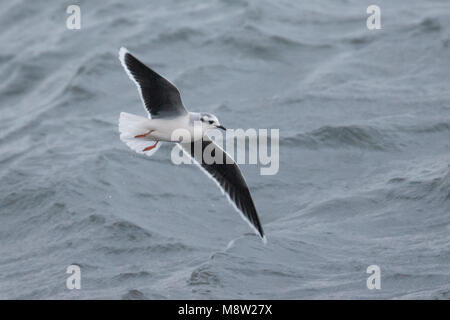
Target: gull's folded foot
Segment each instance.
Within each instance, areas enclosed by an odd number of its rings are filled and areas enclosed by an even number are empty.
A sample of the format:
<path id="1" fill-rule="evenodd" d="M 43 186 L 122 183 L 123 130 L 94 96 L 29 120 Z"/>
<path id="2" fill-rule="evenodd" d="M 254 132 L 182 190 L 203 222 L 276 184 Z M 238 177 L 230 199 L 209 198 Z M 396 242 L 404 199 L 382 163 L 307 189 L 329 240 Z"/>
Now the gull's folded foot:
<path id="1" fill-rule="evenodd" d="M 156 143 L 154 145 L 146 147 L 147 148 L 143 149 L 144 153 L 146 151 L 149 151 L 153 149 L 157 146 L 158 142 L 157 140 Z"/>
<path id="2" fill-rule="evenodd" d="M 153 132 L 155 130 L 151 130 L 147 132 L 147 133 L 139 135 L 136 135 L 135 138 L 143 138 L 147 136 Z"/>

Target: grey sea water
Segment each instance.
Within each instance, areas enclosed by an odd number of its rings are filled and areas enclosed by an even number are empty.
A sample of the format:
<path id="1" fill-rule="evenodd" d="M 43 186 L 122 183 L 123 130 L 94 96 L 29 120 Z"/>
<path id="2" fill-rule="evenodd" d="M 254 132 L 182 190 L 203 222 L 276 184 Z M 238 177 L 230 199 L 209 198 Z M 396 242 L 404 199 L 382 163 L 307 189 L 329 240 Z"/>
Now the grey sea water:
<path id="1" fill-rule="evenodd" d="M 266 0 L 158 1 L 77 1 L 81 9 L 81 30 L 66 29 L 68 1 L 0 1 L 0 299 L 85 299 L 89 298 L 126 299 L 265 299 L 372 299 L 450 299 L 450 4 L 448 0 L 380 1 L 382 30 L 369 31 L 366 26 L 368 0 L 270 1 Z M 216 186 L 194 166 L 174 166 L 170 161 L 170 146 L 163 147 L 151 158 L 135 154 L 120 141 L 117 126 L 120 111 L 146 115 L 135 87 L 124 72 L 117 58 L 118 48 L 124 46 L 179 87 L 188 110 L 214 112 L 227 128 L 280 128 L 280 169 L 277 175 L 261 176 L 257 165 L 241 165 L 269 240 L 265 247 L 228 203 Z M 73 263 L 81 267 L 81 290 L 66 289 L 66 268 Z M 366 267 L 375 264 L 381 268 L 381 290 L 366 289 Z"/>

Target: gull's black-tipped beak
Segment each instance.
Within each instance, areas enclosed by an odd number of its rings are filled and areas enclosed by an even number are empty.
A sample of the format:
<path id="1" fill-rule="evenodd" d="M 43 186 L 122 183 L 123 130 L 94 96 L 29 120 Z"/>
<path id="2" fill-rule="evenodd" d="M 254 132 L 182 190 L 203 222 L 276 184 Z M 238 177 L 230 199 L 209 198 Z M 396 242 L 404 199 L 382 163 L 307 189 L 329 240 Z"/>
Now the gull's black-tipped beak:
<path id="1" fill-rule="evenodd" d="M 216 127 L 220 129 L 221 129 L 225 131 L 226 131 L 226 128 L 224 126 L 220 125 Z"/>

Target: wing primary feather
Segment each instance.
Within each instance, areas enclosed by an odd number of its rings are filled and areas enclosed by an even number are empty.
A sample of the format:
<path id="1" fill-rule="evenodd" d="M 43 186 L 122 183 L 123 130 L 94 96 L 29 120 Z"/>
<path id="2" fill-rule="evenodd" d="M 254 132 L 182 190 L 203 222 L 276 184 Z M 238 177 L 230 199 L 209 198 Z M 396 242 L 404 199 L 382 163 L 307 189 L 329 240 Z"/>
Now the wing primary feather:
<path id="1" fill-rule="evenodd" d="M 197 165 L 201 168 L 203 172 L 215 182 L 226 196 L 229 201 L 235 209 L 241 216 L 262 239 L 265 244 L 267 241 L 249 190 L 247 185 L 237 164 L 233 161 L 229 162 L 230 159 L 232 160 L 226 152 L 221 150 L 224 158 L 221 164 L 214 163 L 212 164 L 206 164 L 194 154 L 195 147 L 194 146 L 195 143 L 202 143 L 202 151 L 210 144 L 213 143 L 215 148 L 221 148 L 205 136 L 203 140 L 190 143 L 181 143 L 179 144 L 183 151 L 189 155 Z M 230 158 L 227 162 L 227 157 Z"/>
<path id="2" fill-rule="evenodd" d="M 187 112 L 182 102 L 179 90 L 169 81 L 148 67 L 129 52 L 126 48 L 122 47 L 119 51 L 119 59 L 124 69 L 129 77 L 137 86 L 142 102 L 150 117 L 175 117 L 187 114 Z"/>

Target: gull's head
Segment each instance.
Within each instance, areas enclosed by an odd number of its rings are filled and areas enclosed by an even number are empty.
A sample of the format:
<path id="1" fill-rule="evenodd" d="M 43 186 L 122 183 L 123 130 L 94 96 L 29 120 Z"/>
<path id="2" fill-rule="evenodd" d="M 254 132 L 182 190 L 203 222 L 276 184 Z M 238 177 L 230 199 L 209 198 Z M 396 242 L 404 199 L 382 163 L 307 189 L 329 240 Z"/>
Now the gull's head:
<path id="1" fill-rule="evenodd" d="M 200 118 L 201 123 L 202 121 L 202 125 L 205 129 L 209 129 L 218 128 L 224 130 L 226 130 L 226 128 L 221 125 L 218 119 L 215 115 L 208 113 L 201 113 Z"/>

